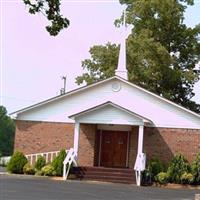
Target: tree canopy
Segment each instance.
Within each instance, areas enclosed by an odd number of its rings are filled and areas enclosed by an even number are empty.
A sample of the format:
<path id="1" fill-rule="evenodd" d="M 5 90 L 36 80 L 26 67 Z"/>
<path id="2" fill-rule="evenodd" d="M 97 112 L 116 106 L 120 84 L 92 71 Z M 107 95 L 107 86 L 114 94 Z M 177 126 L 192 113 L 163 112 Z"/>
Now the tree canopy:
<path id="1" fill-rule="evenodd" d="M 15 128 L 13 120 L 7 115 L 6 107 L 0 106 L 0 154 L 4 156 L 8 156 L 12 154 L 13 152 L 14 136 Z"/>
<path id="2" fill-rule="evenodd" d="M 187 27 L 184 23 L 184 13 L 188 5 L 192 5 L 194 4 L 193 0 L 147 0 L 121 0 L 121 3 L 127 5 L 127 14 L 126 12 L 127 23 L 133 26 L 132 31 L 127 40 L 127 65 L 129 81 L 130 81 L 157 94 L 173 101 L 196 112 L 200 112 L 200 105 L 198 105 L 190 99 L 194 96 L 193 90 L 194 84 L 199 80 L 200 70 L 197 66 L 200 56 L 200 42 L 199 38 L 200 30 L 200 25 L 198 25 L 193 28 Z M 88 84 L 113 76 L 117 65 L 119 45 L 108 43 L 105 45 L 96 45 L 90 48 L 91 58 L 83 61 L 82 66 L 86 71 L 83 75 L 78 76 L 76 80 L 78 84 L 82 84 L 84 82 Z M 122 21 L 122 17 L 116 21 L 115 23 L 118 27 Z"/>
<path id="3" fill-rule="evenodd" d="M 67 18 L 63 17 L 60 11 L 61 0 L 34 0 L 36 1 L 28 0 L 23 0 L 25 4 L 26 5 L 28 6 L 30 15 L 31 14 L 42 13 L 47 19 L 51 24 L 47 26 L 46 25 L 46 30 L 48 31 L 50 35 L 55 36 L 63 29 L 68 27 L 70 23 L 70 22 Z"/>

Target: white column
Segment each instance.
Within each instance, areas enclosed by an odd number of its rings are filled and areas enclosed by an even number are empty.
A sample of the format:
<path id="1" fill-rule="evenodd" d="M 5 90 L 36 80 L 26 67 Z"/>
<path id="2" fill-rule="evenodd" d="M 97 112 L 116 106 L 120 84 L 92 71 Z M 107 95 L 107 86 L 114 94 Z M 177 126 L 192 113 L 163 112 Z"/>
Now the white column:
<path id="1" fill-rule="evenodd" d="M 78 150 L 79 140 L 80 124 L 79 122 L 75 122 L 74 135 L 74 151 L 76 152 L 76 156 L 78 154 Z"/>
<path id="2" fill-rule="evenodd" d="M 138 154 L 142 153 L 143 151 L 143 144 L 144 130 L 144 126 L 142 125 L 140 125 L 139 128 L 138 143 Z"/>
<path id="3" fill-rule="evenodd" d="M 138 140 L 138 148 L 136 162 L 134 167 L 136 175 L 136 182 L 137 186 L 140 186 L 141 184 L 141 170 L 142 172 L 145 168 L 145 161 L 142 159 L 146 159 L 143 156 L 143 145 L 144 129 L 144 125 L 140 125 L 139 127 Z"/>

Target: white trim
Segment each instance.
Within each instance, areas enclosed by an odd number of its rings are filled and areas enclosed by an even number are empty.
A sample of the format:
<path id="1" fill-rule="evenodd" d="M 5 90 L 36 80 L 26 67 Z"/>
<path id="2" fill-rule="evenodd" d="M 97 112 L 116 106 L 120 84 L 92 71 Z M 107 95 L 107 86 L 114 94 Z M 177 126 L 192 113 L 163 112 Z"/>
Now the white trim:
<path id="1" fill-rule="evenodd" d="M 80 127 L 80 123 L 79 122 L 75 122 L 74 133 L 74 150 L 76 154 L 77 155 L 78 155 L 78 151 L 79 141 L 79 137 Z"/>
<path id="2" fill-rule="evenodd" d="M 174 125 L 170 125 L 156 124 L 145 124 L 146 127 L 155 128 L 153 127 L 158 128 L 165 128 L 180 129 L 198 129 L 196 130 L 200 129 L 200 126 L 189 126 L 181 125 L 183 126 L 179 125 L 179 126 Z"/>
<path id="3" fill-rule="evenodd" d="M 138 139 L 138 148 L 137 153 L 139 154 L 143 152 L 143 146 L 144 132 L 144 126 L 139 126 Z"/>
<path id="4" fill-rule="evenodd" d="M 145 124 L 142 122 L 133 121 L 121 122 L 121 123 L 117 121 L 108 121 L 104 120 L 106 121 L 100 120 L 102 121 L 98 120 L 76 120 L 77 122 L 85 124 L 108 124 L 123 125 L 135 125 L 137 126 Z"/>

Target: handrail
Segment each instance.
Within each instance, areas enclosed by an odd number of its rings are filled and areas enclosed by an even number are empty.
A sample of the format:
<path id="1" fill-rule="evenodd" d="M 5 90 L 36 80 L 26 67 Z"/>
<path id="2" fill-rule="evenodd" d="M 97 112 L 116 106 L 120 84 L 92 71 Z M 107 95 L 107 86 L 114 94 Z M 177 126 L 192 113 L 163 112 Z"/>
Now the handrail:
<path id="1" fill-rule="evenodd" d="M 134 168 L 136 175 L 136 182 L 137 186 L 140 186 L 141 184 L 141 172 L 145 170 L 146 164 L 146 154 L 144 153 L 138 153 L 137 156 Z"/>
<path id="2" fill-rule="evenodd" d="M 50 161 L 52 162 L 55 154 L 56 157 L 60 151 L 52 151 L 48 152 L 44 152 L 38 153 L 29 154 L 25 155 L 28 160 L 30 157 L 30 162 L 31 166 L 33 163 L 33 159 L 35 156 L 35 161 L 37 161 L 38 156 L 42 156 L 46 158 L 46 162 L 48 162 L 49 156 L 50 154 Z M 66 152 L 67 154 L 69 150 L 66 150 Z"/>
<path id="3" fill-rule="evenodd" d="M 65 159 L 63 162 L 63 179 L 66 180 L 68 176 L 71 165 L 73 162 L 77 167 L 76 157 L 76 153 L 73 148 L 69 148 L 71 149 L 69 150 Z"/>

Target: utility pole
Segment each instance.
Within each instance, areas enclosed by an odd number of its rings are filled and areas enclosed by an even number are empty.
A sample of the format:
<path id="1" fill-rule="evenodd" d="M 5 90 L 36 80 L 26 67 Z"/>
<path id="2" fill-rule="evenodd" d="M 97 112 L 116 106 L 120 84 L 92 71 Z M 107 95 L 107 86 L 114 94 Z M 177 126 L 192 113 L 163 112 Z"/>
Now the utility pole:
<path id="1" fill-rule="evenodd" d="M 65 94 L 66 90 L 66 80 L 67 76 L 62 76 L 61 78 L 64 82 L 64 87 L 60 89 L 60 93 L 61 95 Z"/>

